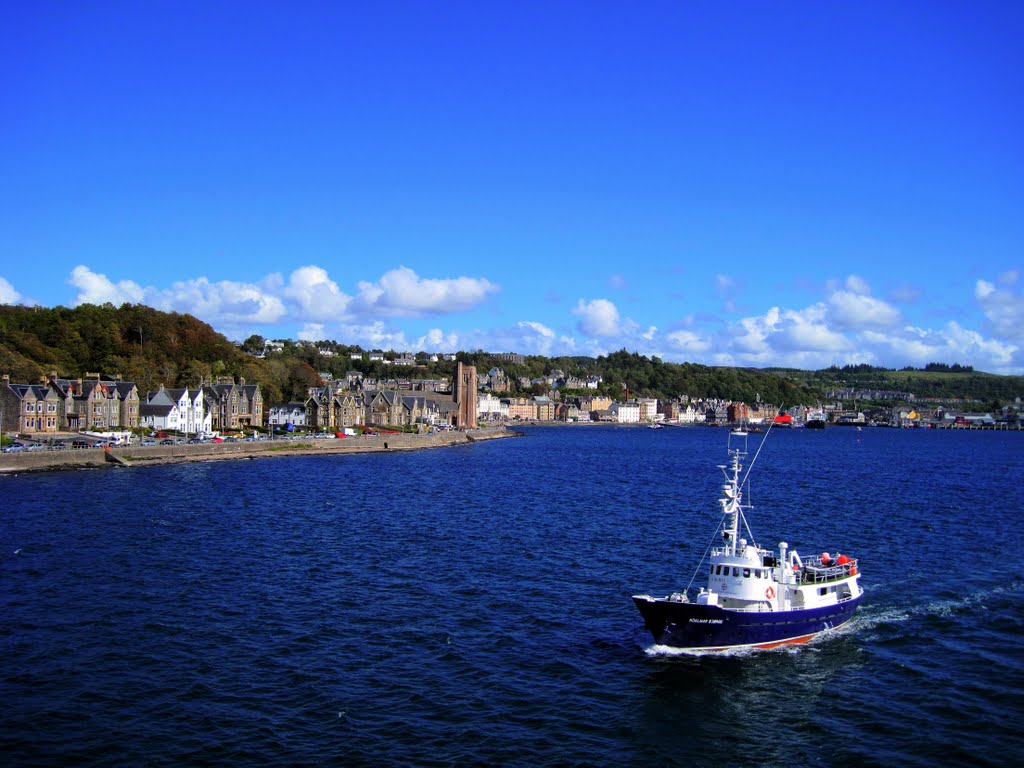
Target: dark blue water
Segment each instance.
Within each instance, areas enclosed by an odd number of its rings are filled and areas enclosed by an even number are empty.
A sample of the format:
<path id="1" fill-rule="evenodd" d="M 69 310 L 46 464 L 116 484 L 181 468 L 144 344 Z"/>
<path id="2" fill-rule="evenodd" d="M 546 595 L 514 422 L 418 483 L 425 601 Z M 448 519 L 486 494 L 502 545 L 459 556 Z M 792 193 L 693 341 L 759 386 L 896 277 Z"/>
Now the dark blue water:
<path id="1" fill-rule="evenodd" d="M 798 648 L 704 657 L 652 653 L 629 595 L 662 594 L 686 586 L 719 521 L 716 502 L 726 435 L 722 429 L 536 428 L 520 439 L 404 454 L 293 458 L 0 477 L 0 750 L 5 765 L 203 766 L 604 765 L 1019 765 L 1024 759 L 1024 635 L 1022 597 L 1024 434 L 873 429 L 773 432 L 753 471 L 754 532 L 765 547 L 784 540 L 808 553 L 824 550 L 860 557 L 866 601 L 851 628 Z"/>

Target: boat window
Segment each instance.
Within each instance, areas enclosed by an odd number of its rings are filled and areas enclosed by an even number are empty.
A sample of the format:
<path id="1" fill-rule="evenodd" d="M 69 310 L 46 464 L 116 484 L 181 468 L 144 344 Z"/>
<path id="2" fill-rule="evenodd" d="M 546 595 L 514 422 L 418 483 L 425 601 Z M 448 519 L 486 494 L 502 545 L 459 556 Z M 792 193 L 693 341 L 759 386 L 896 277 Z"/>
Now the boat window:
<path id="1" fill-rule="evenodd" d="M 746 578 L 750 578 L 751 572 L 750 568 L 745 568 L 743 571 L 743 577 Z"/>
<path id="2" fill-rule="evenodd" d="M 739 577 L 740 573 L 740 568 L 738 567 L 734 567 L 733 570 L 733 576 L 735 577 Z"/>

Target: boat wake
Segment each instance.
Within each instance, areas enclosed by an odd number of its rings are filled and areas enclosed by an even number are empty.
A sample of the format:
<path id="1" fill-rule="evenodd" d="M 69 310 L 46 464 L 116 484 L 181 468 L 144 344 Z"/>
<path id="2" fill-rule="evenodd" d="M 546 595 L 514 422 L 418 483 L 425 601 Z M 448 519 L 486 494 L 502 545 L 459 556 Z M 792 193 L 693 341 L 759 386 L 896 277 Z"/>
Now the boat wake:
<path id="1" fill-rule="evenodd" d="M 861 630 L 869 630 L 927 617 L 947 617 L 954 616 L 962 612 L 986 608 L 989 602 L 1004 595 L 1015 595 L 1024 591 L 1024 580 L 1006 585 L 978 591 L 953 598 L 933 600 L 919 605 L 910 605 L 872 610 L 870 606 L 865 606 L 860 613 L 851 623 Z"/>

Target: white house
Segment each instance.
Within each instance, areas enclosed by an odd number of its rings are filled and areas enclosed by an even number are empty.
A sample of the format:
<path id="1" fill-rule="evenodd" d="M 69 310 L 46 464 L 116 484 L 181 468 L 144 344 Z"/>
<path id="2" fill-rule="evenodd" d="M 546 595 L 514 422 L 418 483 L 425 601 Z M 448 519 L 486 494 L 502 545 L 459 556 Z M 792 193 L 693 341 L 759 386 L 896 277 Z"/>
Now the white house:
<path id="1" fill-rule="evenodd" d="M 488 421 L 507 420 L 508 416 L 508 402 L 503 403 L 500 399 L 489 393 L 479 393 L 477 399 L 477 415 L 478 421 Z"/>
<path id="2" fill-rule="evenodd" d="M 295 426 L 300 427 L 306 426 L 306 413 L 304 403 L 292 402 L 286 404 L 272 405 L 268 412 L 268 424 L 271 426 L 282 426 L 290 423 Z"/>
<path id="3" fill-rule="evenodd" d="M 611 406 L 610 410 L 618 423 L 639 423 L 641 419 L 640 416 L 641 412 L 640 407 L 637 403 L 633 402 L 628 403 L 614 402 Z"/>
<path id="4" fill-rule="evenodd" d="M 140 425 L 153 429 L 177 431 L 187 434 L 205 434 L 212 431 L 212 411 L 205 407 L 202 388 L 197 388 L 192 393 L 188 388 L 180 389 L 168 389 L 162 386 L 157 392 L 147 395 L 147 402 L 140 406 Z"/>
<path id="5" fill-rule="evenodd" d="M 684 410 L 680 410 L 679 417 L 679 422 L 686 424 L 704 423 L 706 419 L 706 415 L 703 409 L 696 408 L 690 402 Z"/>

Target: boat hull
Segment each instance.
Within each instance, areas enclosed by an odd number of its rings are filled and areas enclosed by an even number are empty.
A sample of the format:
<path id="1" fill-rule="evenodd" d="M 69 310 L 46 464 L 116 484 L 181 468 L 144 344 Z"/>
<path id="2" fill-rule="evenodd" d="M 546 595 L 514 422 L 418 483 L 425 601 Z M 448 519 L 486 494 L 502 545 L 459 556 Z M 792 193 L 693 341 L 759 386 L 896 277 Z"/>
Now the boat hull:
<path id="1" fill-rule="evenodd" d="M 706 651 L 718 651 L 736 648 L 770 648 L 780 645 L 805 642 L 821 632 L 842 626 L 852 618 L 861 598 L 859 595 L 841 603 L 815 608 L 785 611 L 745 612 L 727 610 L 717 606 L 710 606 L 637 596 L 633 599 L 656 643 L 670 647 Z"/>

